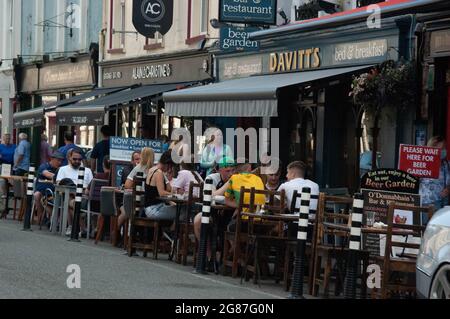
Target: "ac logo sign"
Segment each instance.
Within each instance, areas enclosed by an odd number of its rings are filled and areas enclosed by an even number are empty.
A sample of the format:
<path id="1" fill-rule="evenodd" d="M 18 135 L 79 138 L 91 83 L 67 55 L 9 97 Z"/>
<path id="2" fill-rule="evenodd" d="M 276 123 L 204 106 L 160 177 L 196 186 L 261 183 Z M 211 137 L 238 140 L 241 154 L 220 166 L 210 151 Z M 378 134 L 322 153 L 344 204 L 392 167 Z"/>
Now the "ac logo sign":
<path id="1" fill-rule="evenodd" d="M 173 0 L 133 0 L 133 24 L 136 30 L 145 37 L 154 38 L 156 32 L 164 36 L 170 29 L 173 23 Z"/>
<path id="2" fill-rule="evenodd" d="M 160 0 L 147 0 L 142 3 L 142 7 L 141 8 L 143 17 L 150 22 L 156 22 L 160 20 L 164 17 L 165 12 L 165 8 L 164 3 Z"/>

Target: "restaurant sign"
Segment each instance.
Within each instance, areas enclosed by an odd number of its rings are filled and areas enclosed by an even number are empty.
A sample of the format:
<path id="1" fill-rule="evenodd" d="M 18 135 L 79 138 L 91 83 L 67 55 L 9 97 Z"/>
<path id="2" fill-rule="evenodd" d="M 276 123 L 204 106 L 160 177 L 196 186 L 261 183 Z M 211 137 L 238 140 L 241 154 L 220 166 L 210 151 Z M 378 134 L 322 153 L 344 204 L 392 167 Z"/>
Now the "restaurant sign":
<path id="1" fill-rule="evenodd" d="M 334 49 L 333 60 L 333 64 L 339 64 L 352 62 L 367 61 L 373 59 L 385 58 L 388 52 L 388 48 L 387 39 L 376 39 L 376 40 L 360 42 L 348 43 L 341 44 L 335 45 Z"/>
<path id="2" fill-rule="evenodd" d="M 132 138 L 116 137 L 110 137 L 110 160 L 113 161 L 125 162 L 129 162 L 134 151 L 141 151 L 145 147 L 149 147 L 153 149 L 155 153 L 155 160 L 158 160 L 163 152 L 163 142 L 158 140 L 148 140 Z"/>
<path id="3" fill-rule="evenodd" d="M 249 38 L 249 34 L 259 30 L 259 28 L 253 27 L 249 28 L 235 27 L 225 27 L 220 29 L 220 49 L 225 52 L 238 51 L 259 51 L 259 41 L 251 40 Z"/>
<path id="4" fill-rule="evenodd" d="M 49 89 L 74 87 L 94 85 L 94 80 L 91 63 L 91 59 L 86 59 L 79 62 L 73 63 L 59 63 L 45 66 L 40 70 L 39 77 L 40 78 L 39 85 L 39 90 Z"/>
<path id="5" fill-rule="evenodd" d="M 378 190 L 362 189 L 362 192 L 364 200 L 364 205 L 363 210 L 366 215 L 369 212 L 375 212 L 375 222 L 380 222 L 387 223 L 387 215 L 389 206 L 391 202 L 397 203 L 397 204 L 410 207 L 413 206 L 420 206 L 420 195 L 416 194 L 402 193 L 386 191 Z"/>
<path id="6" fill-rule="evenodd" d="M 392 169 L 380 169 L 378 170 L 370 171 L 365 174 L 362 178 L 361 183 L 361 188 L 367 189 L 387 191 L 414 194 L 418 194 L 419 190 L 419 180 L 415 177 L 408 173 L 403 171 Z"/>
<path id="7" fill-rule="evenodd" d="M 212 78 L 206 67 L 211 65 L 210 56 L 206 54 L 194 55 L 196 56 L 182 58 L 154 59 L 140 62 L 114 63 L 109 63 L 102 66 L 102 77 L 104 87 L 114 87 L 127 86 L 137 84 L 145 85 L 190 82 L 206 80 Z"/>
<path id="8" fill-rule="evenodd" d="M 440 170 L 441 158 L 440 160 L 441 153 L 441 149 L 439 148 L 422 146 L 401 144 L 400 147 L 399 165 L 399 169 L 407 172 L 417 177 L 422 178 L 428 178 L 435 179 L 439 178 Z"/>
<path id="9" fill-rule="evenodd" d="M 320 48 L 316 47 L 312 47 L 310 48 L 300 49 L 295 51 L 281 52 L 271 53 L 269 59 L 269 71 L 272 73 L 283 72 L 296 71 L 300 71 L 308 69 L 315 69 L 321 66 L 321 54 Z"/>
<path id="10" fill-rule="evenodd" d="M 277 0 L 219 0 L 219 21 L 224 22 L 254 24 L 271 25 L 276 25 L 277 5 Z"/>

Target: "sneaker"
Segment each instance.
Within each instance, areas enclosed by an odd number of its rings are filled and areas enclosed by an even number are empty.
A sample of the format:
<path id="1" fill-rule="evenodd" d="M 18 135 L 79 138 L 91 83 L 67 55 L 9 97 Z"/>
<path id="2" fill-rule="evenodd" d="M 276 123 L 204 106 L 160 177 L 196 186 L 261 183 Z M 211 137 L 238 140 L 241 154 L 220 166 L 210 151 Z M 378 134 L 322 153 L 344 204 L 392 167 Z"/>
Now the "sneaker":
<path id="1" fill-rule="evenodd" d="M 66 228 L 66 233 L 65 234 L 66 236 L 70 236 L 72 231 L 72 226 L 68 226 L 67 230 Z"/>

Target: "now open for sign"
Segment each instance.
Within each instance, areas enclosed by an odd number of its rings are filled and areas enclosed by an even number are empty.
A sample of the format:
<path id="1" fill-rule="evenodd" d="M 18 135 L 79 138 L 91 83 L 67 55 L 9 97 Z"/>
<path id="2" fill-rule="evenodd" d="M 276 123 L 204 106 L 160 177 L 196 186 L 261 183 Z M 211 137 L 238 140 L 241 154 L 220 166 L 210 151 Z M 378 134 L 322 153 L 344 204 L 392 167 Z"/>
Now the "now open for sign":
<path id="1" fill-rule="evenodd" d="M 433 147 L 400 144 L 399 169 L 407 172 L 417 177 L 426 178 L 430 178 L 435 179 L 439 178 L 440 166 L 441 162 L 440 158 L 441 154 L 441 149 Z"/>

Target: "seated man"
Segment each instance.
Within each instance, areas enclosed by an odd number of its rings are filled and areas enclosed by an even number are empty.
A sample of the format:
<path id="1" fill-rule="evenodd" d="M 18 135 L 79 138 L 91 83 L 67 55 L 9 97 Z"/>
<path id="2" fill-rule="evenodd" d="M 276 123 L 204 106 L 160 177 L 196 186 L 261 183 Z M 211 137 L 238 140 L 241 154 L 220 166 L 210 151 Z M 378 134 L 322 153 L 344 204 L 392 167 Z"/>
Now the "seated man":
<path id="1" fill-rule="evenodd" d="M 237 174 L 233 175 L 228 182 L 228 188 L 225 193 L 225 204 L 230 207 L 237 209 L 239 204 L 241 186 L 247 189 L 254 188 L 257 190 L 265 190 L 264 184 L 260 177 L 256 175 L 251 173 L 252 169 L 251 164 L 246 161 L 245 163 L 236 165 L 236 170 Z M 255 197 L 254 204 L 258 206 L 259 205 L 264 205 L 266 201 L 265 196 L 261 194 L 257 194 Z M 231 232 L 235 232 L 237 210 L 236 210 L 231 221 L 228 226 L 228 230 Z M 250 194 L 246 194 L 243 201 L 246 205 L 250 203 Z M 242 218 L 243 220 L 247 220 L 249 218 L 243 215 Z"/>
<path id="2" fill-rule="evenodd" d="M 50 161 L 41 165 L 38 169 L 37 176 L 36 191 L 34 194 L 34 198 L 38 217 L 44 213 L 44 208 L 41 201 L 43 196 L 45 195 L 47 189 L 50 189 L 53 193 L 54 189 L 54 185 L 53 183 L 55 175 L 56 174 L 64 159 L 64 155 L 59 152 L 55 152 L 50 156 Z M 49 217 L 51 213 L 48 206 L 46 212 L 45 217 Z"/>
<path id="3" fill-rule="evenodd" d="M 319 195 L 319 188 L 318 184 L 308 179 L 305 179 L 305 175 L 307 167 L 307 165 L 300 161 L 296 161 L 289 164 L 287 168 L 287 182 L 283 183 L 278 189 L 278 191 L 284 190 L 286 198 L 287 208 L 289 211 L 291 208 L 291 203 L 294 191 L 301 192 L 302 188 L 307 187 L 311 188 L 311 195 Z M 310 203 L 310 208 L 315 209 L 317 208 L 317 201 L 311 200 Z M 300 199 L 297 199 L 295 207 L 298 208 L 300 207 Z"/>
<path id="4" fill-rule="evenodd" d="M 57 175 L 56 180 L 57 183 L 65 179 L 71 179 L 75 185 L 77 185 L 78 179 L 79 169 L 81 165 L 83 158 L 83 153 L 81 149 L 75 148 L 68 154 L 68 160 L 69 164 L 60 168 Z M 74 200 L 70 200 L 68 219 L 69 227 L 67 228 L 66 235 L 70 236 L 72 228 L 73 211 L 74 205 Z M 85 172 L 84 176 L 83 187 L 85 190 L 86 195 L 87 193 L 88 186 L 93 178 L 92 172 L 89 168 L 85 168 Z M 85 225 L 81 225 L 82 228 Z"/>

